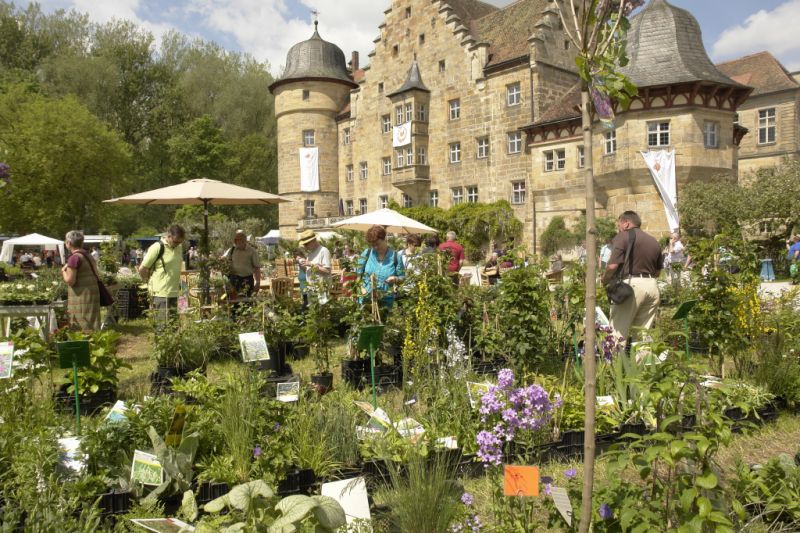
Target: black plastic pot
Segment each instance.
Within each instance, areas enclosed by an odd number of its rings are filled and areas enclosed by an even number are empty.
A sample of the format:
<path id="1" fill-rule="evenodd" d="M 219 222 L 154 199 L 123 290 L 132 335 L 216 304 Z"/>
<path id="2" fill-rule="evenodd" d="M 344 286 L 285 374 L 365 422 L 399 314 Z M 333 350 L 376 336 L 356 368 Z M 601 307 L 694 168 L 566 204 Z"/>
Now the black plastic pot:
<path id="1" fill-rule="evenodd" d="M 228 483 L 218 483 L 205 481 L 196 486 L 196 497 L 199 504 L 203 505 L 211 501 L 228 493 L 230 489 Z"/>
<path id="2" fill-rule="evenodd" d="M 376 387 L 382 392 L 383 392 L 392 388 L 402 388 L 402 378 L 403 380 L 402 366 L 392 364 L 390 365 L 377 365 L 375 368 L 375 377 Z M 367 380 L 368 386 L 371 381 L 371 376 L 367 375 Z"/>
<path id="3" fill-rule="evenodd" d="M 724 409 L 723 415 L 728 418 L 735 422 L 743 420 L 745 417 L 741 408 L 734 407 Z"/>
<path id="4" fill-rule="evenodd" d="M 106 406 L 113 405 L 117 399 L 117 389 L 101 389 L 96 393 L 81 393 L 79 400 L 79 411 L 82 416 L 88 416 L 96 413 Z M 54 402 L 59 412 L 68 413 L 74 413 L 75 409 L 75 400 L 74 393 L 68 393 L 67 390 L 73 384 L 69 383 L 65 383 L 60 386 L 58 391 L 54 395 Z"/>
<path id="5" fill-rule="evenodd" d="M 375 483 L 389 483 L 390 479 L 389 469 L 387 464 L 384 460 L 378 459 L 376 460 L 366 461 L 363 465 L 362 471 L 365 476 Z"/>
<path id="6" fill-rule="evenodd" d="M 100 494 L 99 507 L 101 514 L 106 516 L 111 515 L 115 515 L 127 513 L 130 509 L 131 505 L 131 495 L 130 491 L 124 490 L 112 490 L 111 492 Z"/>
<path id="7" fill-rule="evenodd" d="M 310 349 L 308 345 L 297 343 L 293 343 L 292 357 L 296 360 L 300 360 L 305 358 L 310 354 Z"/>
<path id="8" fill-rule="evenodd" d="M 299 481 L 299 487 L 302 492 L 306 492 L 314 486 L 317 480 L 316 474 L 313 469 L 309 468 L 305 468 L 303 469 L 299 469 L 298 473 Z"/>
<path id="9" fill-rule="evenodd" d="M 325 373 L 319 374 L 311 374 L 311 381 L 315 389 L 321 394 L 325 394 L 330 391 L 333 387 L 333 374 L 329 372 Z"/>
<path id="10" fill-rule="evenodd" d="M 472 369 L 475 373 L 483 375 L 492 375 L 496 376 L 499 369 L 497 364 L 493 361 L 473 361 L 472 365 Z"/>
<path id="11" fill-rule="evenodd" d="M 287 472 L 285 479 L 279 482 L 277 488 L 277 494 L 280 496 L 285 496 L 300 493 L 300 472 L 298 469 L 294 469 Z"/>
<path id="12" fill-rule="evenodd" d="M 563 432 L 561 436 L 561 445 L 579 445 L 583 446 L 585 438 L 584 430 L 571 430 Z"/>
<path id="13" fill-rule="evenodd" d="M 462 454 L 457 470 L 459 477 L 468 478 L 473 478 L 481 476 L 486 472 L 483 463 L 478 458 L 476 454 Z"/>
<path id="14" fill-rule="evenodd" d="M 595 439 L 596 453 L 601 454 L 606 452 L 618 441 L 619 433 L 611 433 L 607 434 L 596 435 Z"/>
<path id="15" fill-rule="evenodd" d="M 185 373 L 174 367 L 159 366 L 150 376 L 151 384 L 151 393 L 154 395 L 172 395 L 172 379 L 183 377 Z"/>
<path id="16" fill-rule="evenodd" d="M 623 435 L 629 433 L 638 435 L 643 436 L 647 434 L 647 425 L 643 422 L 638 422 L 636 423 L 625 423 L 620 426 L 620 434 Z"/>
<path id="17" fill-rule="evenodd" d="M 279 376 L 270 376 L 266 378 L 266 382 L 261 391 L 261 396 L 275 399 L 277 395 L 277 385 L 280 383 L 300 382 L 300 375 L 290 373 L 290 374 Z"/>
<path id="18" fill-rule="evenodd" d="M 347 359 L 341 361 L 341 373 L 342 381 L 355 388 L 360 389 L 366 386 L 370 379 L 370 364 L 368 359 Z"/>
<path id="19" fill-rule="evenodd" d="M 771 405 L 768 405 L 758 409 L 757 410 L 758 415 L 762 423 L 769 423 L 774 421 L 777 419 L 778 413 L 777 409 Z"/>

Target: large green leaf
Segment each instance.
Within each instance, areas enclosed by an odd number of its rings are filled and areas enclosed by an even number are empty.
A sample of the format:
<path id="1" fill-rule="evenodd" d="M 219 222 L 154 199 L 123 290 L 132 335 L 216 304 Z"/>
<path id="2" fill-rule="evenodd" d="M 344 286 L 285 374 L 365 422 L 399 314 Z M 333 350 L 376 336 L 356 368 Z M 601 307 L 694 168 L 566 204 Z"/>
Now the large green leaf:
<path id="1" fill-rule="evenodd" d="M 231 490 L 227 496 L 230 504 L 235 508 L 246 512 L 250 508 L 252 500 L 259 497 L 266 498 L 271 498 L 274 494 L 271 488 L 262 480 L 253 481 L 238 485 Z"/>
<path id="2" fill-rule="evenodd" d="M 293 495 L 283 499 L 276 505 L 275 509 L 281 512 L 282 516 L 273 523 L 273 527 L 284 527 L 289 525 L 298 523 L 306 517 L 312 509 L 316 507 L 317 503 L 308 496 L 300 495 Z"/>
<path id="3" fill-rule="evenodd" d="M 703 475 L 696 478 L 696 484 L 702 488 L 707 489 L 712 489 L 716 487 L 718 482 L 717 476 L 712 472 L 708 469 L 706 469 Z"/>
<path id="4" fill-rule="evenodd" d="M 316 518 L 320 525 L 333 531 L 346 524 L 346 518 L 345 513 L 341 505 L 334 499 L 328 496 L 315 495 L 311 497 L 318 505 L 312 510 Z"/>

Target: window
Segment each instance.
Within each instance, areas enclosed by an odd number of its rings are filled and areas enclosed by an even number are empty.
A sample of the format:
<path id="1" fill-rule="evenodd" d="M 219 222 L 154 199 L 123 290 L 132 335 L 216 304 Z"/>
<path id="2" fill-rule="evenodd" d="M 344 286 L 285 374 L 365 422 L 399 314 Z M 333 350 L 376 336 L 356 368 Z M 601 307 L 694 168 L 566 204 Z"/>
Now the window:
<path id="1" fill-rule="evenodd" d="M 440 73 L 445 72 L 446 68 L 446 61 L 444 60 L 440 60 L 438 63 L 438 69 Z"/>
<path id="2" fill-rule="evenodd" d="M 411 7 L 406 7 L 405 12 L 405 18 L 407 19 L 411 17 Z"/>
<path id="3" fill-rule="evenodd" d="M 391 132 L 391 119 L 390 115 L 383 115 L 381 118 L 382 125 L 382 129 L 381 130 L 383 134 L 387 134 Z"/>
<path id="4" fill-rule="evenodd" d="M 400 126 L 403 122 L 404 115 L 403 111 L 403 107 L 401 106 L 397 106 L 395 110 L 395 125 Z"/>
<path id="5" fill-rule="evenodd" d="M 543 152 L 544 158 L 544 172 L 550 172 L 556 170 L 564 170 L 566 161 L 564 148 L 557 150 L 551 150 Z"/>
<path id="6" fill-rule="evenodd" d="M 568 40 L 564 40 L 564 50 L 569 50 L 570 48 L 570 41 Z"/>
<path id="7" fill-rule="evenodd" d="M 403 149 L 398 149 L 400 150 L 396 150 L 396 159 L 397 163 L 396 165 L 398 168 L 403 167 L 405 163 L 405 159 Z"/>
<path id="8" fill-rule="evenodd" d="M 304 212 L 306 218 L 315 218 L 315 206 L 314 208 L 315 200 L 304 200 Z"/>
<path id="9" fill-rule="evenodd" d="M 719 123 L 711 121 L 704 121 L 704 144 L 706 148 L 719 148 Z"/>
<path id="10" fill-rule="evenodd" d="M 348 182 L 352 182 L 354 178 L 354 172 L 353 165 L 347 165 L 346 168 L 346 181 Z"/>
<path id="11" fill-rule="evenodd" d="M 507 92 L 507 106 L 513 106 L 517 105 L 521 103 L 521 90 L 520 83 L 518 82 L 506 86 Z"/>
<path id="12" fill-rule="evenodd" d="M 366 213 L 368 208 L 367 205 L 367 200 L 366 198 L 362 198 L 360 199 L 359 200 L 359 210 L 361 214 Z"/>
<path id="13" fill-rule="evenodd" d="M 582 146 L 578 146 L 577 149 L 577 167 L 580 168 L 584 168 L 585 166 L 585 156 L 584 147 Z"/>
<path id="14" fill-rule="evenodd" d="M 344 128 L 343 133 L 343 144 L 345 145 L 349 145 L 350 143 L 350 128 Z"/>
<path id="15" fill-rule="evenodd" d="M 418 38 L 419 44 L 420 45 L 424 45 L 425 41 L 425 34 L 423 33 L 424 34 L 419 34 L 419 40 Z"/>
<path id="16" fill-rule="evenodd" d="M 361 162 L 360 163 L 360 179 L 364 180 L 368 178 L 368 166 L 367 162 L 363 161 Z"/>
<path id="17" fill-rule="evenodd" d="M 315 134 L 314 130 L 303 130 L 303 145 L 307 147 L 315 145 Z"/>
<path id="18" fill-rule="evenodd" d="M 384 209 L 388 207 L 388 195 L 380 195 L 379 198 L 379 207 L 380 209 Z"/>
<path id="19" fill-rule="evenodd" d="M 354 206 L 353 200 L 347 200 L 345 204 L 345 213 L 347 216 L 351 216 L 355 213 L 354 212 L 353 210 Z"/>
<path id="20" fill-rule="evenodd" d="M 383 175 L 390 175 L 391 173 L 391 159 L 390 157 L 386 157 L 382 159 L 383 165 Z"/>
<path id="21" fill-rule="evenodd" d="M 417 163 L 420 165 L 427 165 L 427 161 L 426 150 L 424 147 L 418 147 L 417 150 Z"/>
<path id="22" fill-rule="evenodd" d="M 616 130 L 612 130 L 605 133 L 604 154 L 607 155 L 615 154 L 617 150 Z"/>
<path id="23" fill-rule="evenodd" d="M 378 85 L 378 93 L 381 94 L 384 92 L 384 84 L 383 82 L 379 82 Z"/>
<path id="24" fill-rule="evenodd" d="M 403 207 L 405 208 L 409 208 L 413 206 L 412 199 L 408 194 L 403 194 Z"/>
<path id="25" fill-rule="evenodd" d="M 471 186 L 467 187 L 467 202 L 470 203 L 477 203 L 478 201 L 478 187 L 476 186 Z"/>
<path id="26" fill-rule="evenodd" d="M 526 183 L 523 181 L 512 182 L 512 204 L 522 204 L 526 202 Z"/>
<path id="27" fill-rule="evenodd" d="M 426 108 L 425 104 L 417 104 L 417 120 L 421 122 L 425 122 L 427 118 L 426 112 Z"/>
<path id="28" fill-rule="evenodd" d="M 460 99 L 457 99 L 449 101 L 449 120 L 456 120 L 460 118 Z"/>
<path id="29" fill-rule="evenodd" d="M 432 190 L 429 194 L 429 206 L 432 207 L 438 207 L 439 196 L 438 195 L 438 190 Z"/>
<path id="30" fill-rule="evenodd" d="M 522 143 L 522 132 L 509 132 L 507 135 L 507 153 L 511 154 L 521 153 Z"/>
<path id="31" fill-rule="evenodd" d="M 302 100 L 307 101 L 310 99 L 310 90 L 304 89 L 302 92 Z"/>
<path id="32" fill-rule="evenodd" d="M 489 141 L 488 137 L 485 137 L 477 139 L 477 150 L 476 157 L 479 159 L 487 158 L 489 154 Z"/>
<path id="33" fill-rule="evenodd" d="M 459 163 L 461 160 L 461 151 L 460 142 L 453 142 L 455 143 L 450 143 L 449 148 L 449 159 L 450 163 Z"/>
<path id="34" fill-rule="evenodd" d="M 740 120 L 739 113 L 735 113 L 734 116 L 734 124 L 739 124 L 740 122 Z"/>
<path id="35" fill-rule="evenodd" d="M 670 143 L 670 124 L 667 120 L 666 122 L 650 122 L 647 124 L 648 136 L 648 146 L 653 147 L 668 146 Z"/>
<path id="36" fill-rule="evenodd" d="M 405 122 L 411 122 L 413 118 L 413 104 L 409 103 L 405 105 Z"/>
<path id="37" fill-rule="evenodd" d="M 411 167 L 414 163 L 414 156 L 413 149 L 409 146 L 406 150 L 406 165 Z"/>
<path id="38" fill-rule="evenodd" d="M 463 195 L 463 187 L 456 187 L 451 189 L 452 199 L 452 204 L 457 205 L 463 203 L 464 198 Z"/>
<path id="39" fill-rule="evenodd" d="M 392 50 L 392 55 L 393 57 L 397 57 L 399 53 L 399 45 L 393 45 Z"/>
<path id="40" fill-rule="evenodd" d="M 776 142 L 776 113 L 775 108 L 771 108 L 767 109 L 759 110 L 758 129 L 758 144 L 767 144 Z"/>

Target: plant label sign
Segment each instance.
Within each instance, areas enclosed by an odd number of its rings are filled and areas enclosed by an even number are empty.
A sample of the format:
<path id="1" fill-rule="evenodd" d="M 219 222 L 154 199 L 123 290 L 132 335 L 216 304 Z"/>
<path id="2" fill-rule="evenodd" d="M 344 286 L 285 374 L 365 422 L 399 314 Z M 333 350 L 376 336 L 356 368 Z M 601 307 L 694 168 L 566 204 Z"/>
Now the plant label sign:
<path id="1" fill-rule="evenodd" d="M 126 420 L 127 416 L 126 412 L 128 409 L 124 401 L 118 400 L 110 410 L 107 414 L 104 420 L 108 422 L 118 422 Z"/>
<path id="2" fill-rule="evenodd" d="M 370 419 L 368 426 L 384 432 L 393 426 L 391 420 L 388 415 L 383 409 L 379 408 L 374 409 L 370 403 L 361 401 L 355 401 L 354 403 L 366 413 L 369 415 Z"/>
<path id="3" fill-rule="evenodd" d="M 12 377 L 12 367 L 14 351 L 14 342 L 0 342 L 0 379 L 6 379 Z"/>
<path id="4" fill-rule="evenodd" d="M 66 437 L 58 439 L 59 447 L 61 448 L 59 456 L 59 462 L 67 469 L 75 473 L 80 473 L 86 468 L 86 459 L 84 454 L 80 452 L 80 437 Z"/>
<path id="5" fill-rule="evenodd" d="M 242 355 L 244 362 L 251 362 L 265 360 L 269 360 L 270 356 L 263 332 L 252 332 L 248 333 L 240 333 L 239 338 Z"/>
<path id="6" fill-rule="evenodd" d="M 157 486 L 163 484 L 164 476 L 163 468 L 157 456 L 140 450 L 135 450 L 132 465 L 130 482 L 138 482 L 144 485 L 153 486 Z"/>
<path id="7" fill-rule="evenodd" d="M 364 477 L 358 477 L 356 478 L 336 481 L 323 484 L 321 488 L 321 494 L 332 498 L 340 504 L 345 512 L 346 520 L 348 524 L 356 520 L 370 520 L 371 518 L 369 507 L 368 494 Z"/>
<path id="8" fill-rule="evenodd" d="M 140 527 L 148 531 L 159 533 L 175 533 L 195 531 L 195 528 L 191 525 L 175 518 L 149 518 L 147 519 L 131 519 L 131 522 Z"/>
<path id="9" fill-rule="evenodd" d="M 504 465 L 504 496 L 518 497 L 522 496 L 535 497 L 539 495 L 539 469 L 535 466 L 509 465 Z"/>
<path id="10" fill-rule="evenodd" d="M 598 406 L 603 407 L 612 407 L 616 404 L 613 396 L 596 396 Z"/>
<path id="11" fill-rule="evenodd" d="M 425 430 L 421 423 L 412 418 L 404 418 L 393 425 L 402 437 L 410 439 L 415 442 L 421 435 L 425 433 Z"/>
<path id="12" fill-rule="evenodd" d="M 551 495 L 557 509 L 566 522 L 568 526 L 572 526 L 573 509 L 566 489 L 562 487 L 551 487 Z"/>
<path id="13" fill-rule="evenodd" d="M 467 382 L 467 390 L 470 406 L 474 409 L 480 407 L 481 400 L 482 396 L 488 392 L 493 385 L 489 383 L 485 383 Z"/>
<path id="14" fill-rule="evenodd" d="M 300 385 L 299 380 L 294 382 L 282 383 L 277 383 L 277 400 L 286 403 L 299 401 Z"/>

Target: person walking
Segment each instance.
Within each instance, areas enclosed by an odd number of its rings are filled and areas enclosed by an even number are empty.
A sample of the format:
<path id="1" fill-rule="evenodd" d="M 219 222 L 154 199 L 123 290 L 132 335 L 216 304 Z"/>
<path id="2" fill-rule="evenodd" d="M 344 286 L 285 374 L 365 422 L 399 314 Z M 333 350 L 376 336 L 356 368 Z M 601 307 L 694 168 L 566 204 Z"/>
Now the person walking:
<path id="1" fill-rule="evenodd" d="M 671 234 L 667 252 L 667 259 L 666 259 L 668 274 L 672 284 L 675 288 L 680 288 L 681 277 L 682 273 L 686 266 L 687 259 L 685 246 L 681 239 L 680 233 L 677 231 Z"/>
<path id="2" fill-rule="evenodd" d="M 83 249 L 84 236 L 82 232 L 74 230 L 67 233 L 65 239 L 65 245 L 70 254 L 66 264 L 61 268 L 62 277 L 68 288 L 68 294 L 67 305 L 70 325 L 87 332 L 99 330 L 101 325 L 100 318 L 100 297 L 96 272 L 96 265 L 92 256 Z"/>
<path id="3" fill-rule="evenodd" d="M 184 251 L 185 229 L 179 225 L 171 225 L 167 231 L 167 235 L 149 247 L 143 258 L 138 271 L 143 280 L 148 283 L 148 288 L 153 304 L 157 319 L 165 323 L 177 310 L 177 302 L 180 292 L 181 270 Z"/>
<path id="4" fill-rule="evenodd" d="M 242 230 L 237 230 L 234 235 L 234 245 L 223 254 L 223 259 L 227 259 L 230 264 L 230 272 L 228 276 L 229 281 L 236 291 L 238 297 L 250 297 L 259 291 L 261 280 L 261 267 L 258 252 L 255 247 L 248 243 L 246 233 Z"/>
<path id="5" fill-rule="evenodd" d="M 629 338 L 631 328 L 649 329 L 653 324 L 660 301 L 660 295 L 657 283 L 657 279 L 663 267 L 663 257 L 659 243 L 654 237 L 641 230 L 641 220 L 638 214 L 632 211 L 626 211 L 619 216 L 617 223 L 618 232 L 612 241 L 612 252 L 602 279 L 603 286 L 608 285 L 619 271 L 623 280 L 633 288 L 633 294 L 620 304 L 612 304 L 610 321 L 616 336 L 625 340 Z M 629 244 L 632 244 L 629 255 L 627 252 Z"/>

